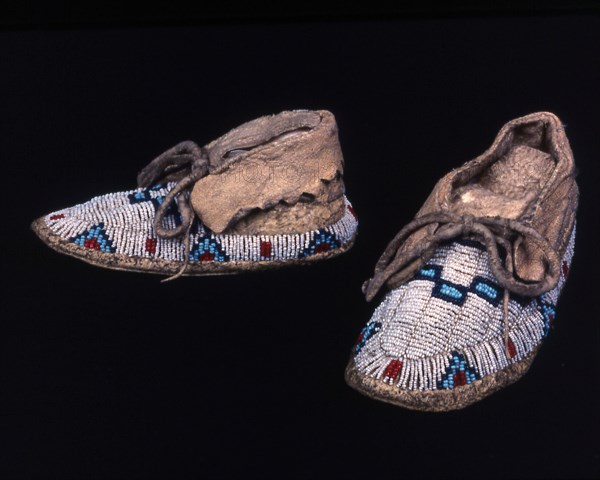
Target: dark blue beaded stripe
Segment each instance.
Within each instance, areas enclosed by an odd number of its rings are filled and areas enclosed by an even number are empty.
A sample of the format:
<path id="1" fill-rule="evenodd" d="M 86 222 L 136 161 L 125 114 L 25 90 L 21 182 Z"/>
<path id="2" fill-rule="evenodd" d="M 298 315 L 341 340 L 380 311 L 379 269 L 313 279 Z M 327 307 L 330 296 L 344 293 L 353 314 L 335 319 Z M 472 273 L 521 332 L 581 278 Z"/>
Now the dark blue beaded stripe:
<path id="1" fill-rule="evenodd" d="M 471 293 L 485 300 L 496 307 L 502 299 L 503 293 L 503 289 L 497 284 L 481 276 L 475 276 L 468 287 L 442 279 L 442 275 L 443 267 L 439 265 L 427 264 L 420 269 L 413 278 L 413 280 L 427 280 L 433 282 L 432 296 L 460 306 L 463 305 L 467 297 L 467 293 Z"/>
<path id="2" fill-rule="evenodd" d="M 315 234 L 308 246 L 299 253 L 299 258 L 303 258 L 317 254 L 327 252 L 339 248 L 341 243 L 334 233 L 320 228 Z"/>
<path id="3" fill-rule="evenodd" d="M 453 389 L 457 387 L 470 384 L 481 378 L 475 369 L 470 366 L 464 356 L 457 352 L 452 352 L 451 355 L 449 364 L 437 385 L 437 389 Z"/>
<path id="4" fill-rule="evenodd" d="M 115 253 L 116 249 L 113 245 L 111 240 L 106 231 L 103 223 L 100 223 L 91 227 L 83 233 L 70 239 L 71 242 L 81 247 L 87 248 L 105 253 Z"/>
<path id="5" fill-rule="evenodd" d="M 369 322 L 361 331 L 357 342 L 355 346 L 355 353 L 358 354 L 362 349 L 365 345 L 367 341 L 380 331 L 382 324 L 379 322 Z"/>
<path id="6" fill-rule="evenodd" d="M 219 242 L 210 236 L 204 236 L 199 238 L 190 251 L 189 257 L 190 261 L 209 261 L 224 262 L 229 261 L 229 257 L 223 250 Z"/>

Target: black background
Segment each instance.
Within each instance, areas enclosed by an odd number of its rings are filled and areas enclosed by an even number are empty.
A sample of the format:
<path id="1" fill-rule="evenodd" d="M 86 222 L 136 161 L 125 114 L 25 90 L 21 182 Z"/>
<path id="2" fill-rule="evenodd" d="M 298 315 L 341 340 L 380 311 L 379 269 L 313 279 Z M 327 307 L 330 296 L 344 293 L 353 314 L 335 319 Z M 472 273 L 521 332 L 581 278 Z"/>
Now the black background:
<path id="1" fill-rule="evenodd" d="M 106 16 L 22 14 L 3 18 L 0 45 L 1 157 L 4 171 L 2 221 L 2 317 L 0 389 L 2 423 L 1 478 L 364 478 L 472 477 L 477 478 L 584 478 L 600 474 L 599 420 L 598 213 L 600 162 L 598 109 L 600 18 L 590 9 L 410 11 L 387 11 L 313 14 L 305 7 L 297 16 L 225 10 L 206 13 L 167 10 L 163 24 L 158 11 L 137 23 L 134 10 Z M 540 110 L 553 111 L 565 122 L 580 174 L 581 202 L 573 272 L 559 303 L 557 322 L 529 373 L 519 382 L 460 412 L 431 414 L 408 411 L 363 397 L 344 384 L 343 371 L 355 338 L 376 305 L 366 303 L 359 289 L 387 242 L 414 215 L 440 176 L 484 151 L 505 121 Z M 186 278 L 162 285 L 156 276 L 99 269 L 49 250 L 28 228 L 33 218 L 107 192 L 133 188 L 137 171 L 163 150 L 187 138 L 203 144 L 242 123 L 262 115 L 298 108 L 328 109 L 336 115 L 346 163 L 346 188 L 360 218 L 356 247 L 341 257 L 309 267 L 224 277 Z"/>

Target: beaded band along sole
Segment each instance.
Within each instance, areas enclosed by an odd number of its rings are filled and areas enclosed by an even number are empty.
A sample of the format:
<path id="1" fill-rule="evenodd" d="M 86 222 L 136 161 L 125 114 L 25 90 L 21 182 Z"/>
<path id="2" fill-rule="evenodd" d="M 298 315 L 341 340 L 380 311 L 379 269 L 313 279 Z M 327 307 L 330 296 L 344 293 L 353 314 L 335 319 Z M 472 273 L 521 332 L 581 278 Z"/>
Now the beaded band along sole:
<path id="1" fill-rule="evenodd" d="M 168 275 L 178 274 L 186 264 L 184 275 L 205 275 L 226 274 L 296 265 L 308 264 L 333 257 L 346 251 L 352 246 L 356 234 L 358 223 L 356 214 L 346 196 L 339 220 L 313 230 L 299 233 L 279 233 L 267 235 L 215 234 L 197 220 L 189 231 L 189 248 L 181 238 L 169 238 L 159 237 L 154 226 L 156 212 L 174 184 L 168 184 L 97 196 L 84 203 L 51 213 L 34 221 L 31 226 L 40 239 L 54 250 L 94 265 L 117 270 L 144 272 Z M 181 223 L 181 215 L 175 210 L 167 213 L 162 224 L 171 229 Z"/>
<path id="2" fill-rule="evenodd" d="M 490 270 L 488 253 L 479 243 L 466 239 L 439 247 L 429 261 L 411 280 L 388 293 L 359 335 L 345 374 L 347 383 L 367 396 L 410 409 L 429 411 L 443 411 L 463 408 L 518 380 L 527 372 L 536 354 L 554 323 L 558 298 L 568 276 L 574 249 L 575 225 L 563 255 L 561 272 L 556 287 L 538 297 L 509 296 L 508 305 L 508 331 L 504 330 L 503 295 Z"/>
<path id="3" fill-rule="evenodd" d="M 118 253 L 107 253 L 88 248 L 83 248 L 72 241 L 55 234 L 46 224 L 46 217 L 40 217 L 32 223 L 31 227 L 38 237 L 54 250 L 60 253 L 72 256 L 93 265 L 116 270 L 170 275 L 178 272 L 181 268 L 182 263 L 178 261 L 127 255 Z M 338 256 L 350 249 L 354 243 L 356 235 L 356 230 L 353 231 L 349 239 L 335 248 L 298 258 L 263 260 L 249 260 L 245 261 L 231 260 L 225 262 L 213 261 L 190 261 L 183 276 L 193 276 L 234 274 L 246 271 L 254 271 L 271 269 L 284 266 L 305 265 Z"/>
<path id="4" fill-rule="evenodd" d="M 408 409 L 431 412 L 437 412 L 459 410 L 479 401 L 497 391 L 515 382 L 527 373 L 539 349 L 539 346 L 522 360 L 470 384 L 451 389 L 437 390 L 402 390 L 393 385 L 387 384 L 367 375 L 361 373 L 357 370 L 353 357 L 349 362 L 345 371 L 345 379 L 347 384 L 365 396 Z"/>

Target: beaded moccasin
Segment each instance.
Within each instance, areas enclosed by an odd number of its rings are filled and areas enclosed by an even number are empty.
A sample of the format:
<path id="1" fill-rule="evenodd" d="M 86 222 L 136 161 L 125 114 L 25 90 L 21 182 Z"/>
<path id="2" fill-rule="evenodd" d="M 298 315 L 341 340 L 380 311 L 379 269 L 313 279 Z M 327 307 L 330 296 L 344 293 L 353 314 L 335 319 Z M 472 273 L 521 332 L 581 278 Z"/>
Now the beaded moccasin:
<path id="1" fill-rule="evenodd" d="M 376 265 L 375 275 L 363 285 L 367 299 L 371 300 L 383 286 L 389 290 L 360 335 L 345 373 L 348 384 L 368 396 L 407 408 L 428 411 L 443 411 L 463 408 L 514 382 L 527 372 L 554 318 L 557 300 L 568 273 L 573 252 L 578 189 L 574 179 L 574 163 L 569 144 L 559 119 L 551 113 L 542 112 L 516 119 L 504 125 L 490 149 L 442 178 L 414 219 L 391 242 Z"/>
<path id="2" fill-rule="evenodd" d="M 357 227 L 356 215 L 344 194 L 343 159 L 334 117 L 330 112 L 300 110 L 262 117 L 244 124 L 202 148 L 191 142 L 183 142 L 159 156 L 139 173 L 137 189 L 95 197 L 88 202 L 51 213 L 34 221 L 32 227 L 39 237 L 52 248 L 95 265 L 117 269 L 169 274 L 201 275 L 215 273 L 229 273 L 310 262 L 332 257 L 349 249 L 353 242 Z"/>

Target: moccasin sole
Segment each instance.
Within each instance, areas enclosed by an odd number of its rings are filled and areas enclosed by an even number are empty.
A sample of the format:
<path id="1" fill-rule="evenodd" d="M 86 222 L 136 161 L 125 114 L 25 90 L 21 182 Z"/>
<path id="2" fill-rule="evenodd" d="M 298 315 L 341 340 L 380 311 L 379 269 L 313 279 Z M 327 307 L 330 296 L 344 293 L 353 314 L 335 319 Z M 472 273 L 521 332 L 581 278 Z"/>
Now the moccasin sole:
<path id="1" fill-rule="evenodd" d="M 345 371 L 345 379 L 347 384 L 362 394 L 374 399 L 412 410 L 436 412 L 459 410 L 479 401 L 497 391 L 515 382 L 527 373 L 539 349 L 539 346 L 523 359 L 509 366 L 472 383 L 451 389 L 431 390 L 406 390 L 359 372 L 355 365 L 354 359 L 350 360 Z"/>

